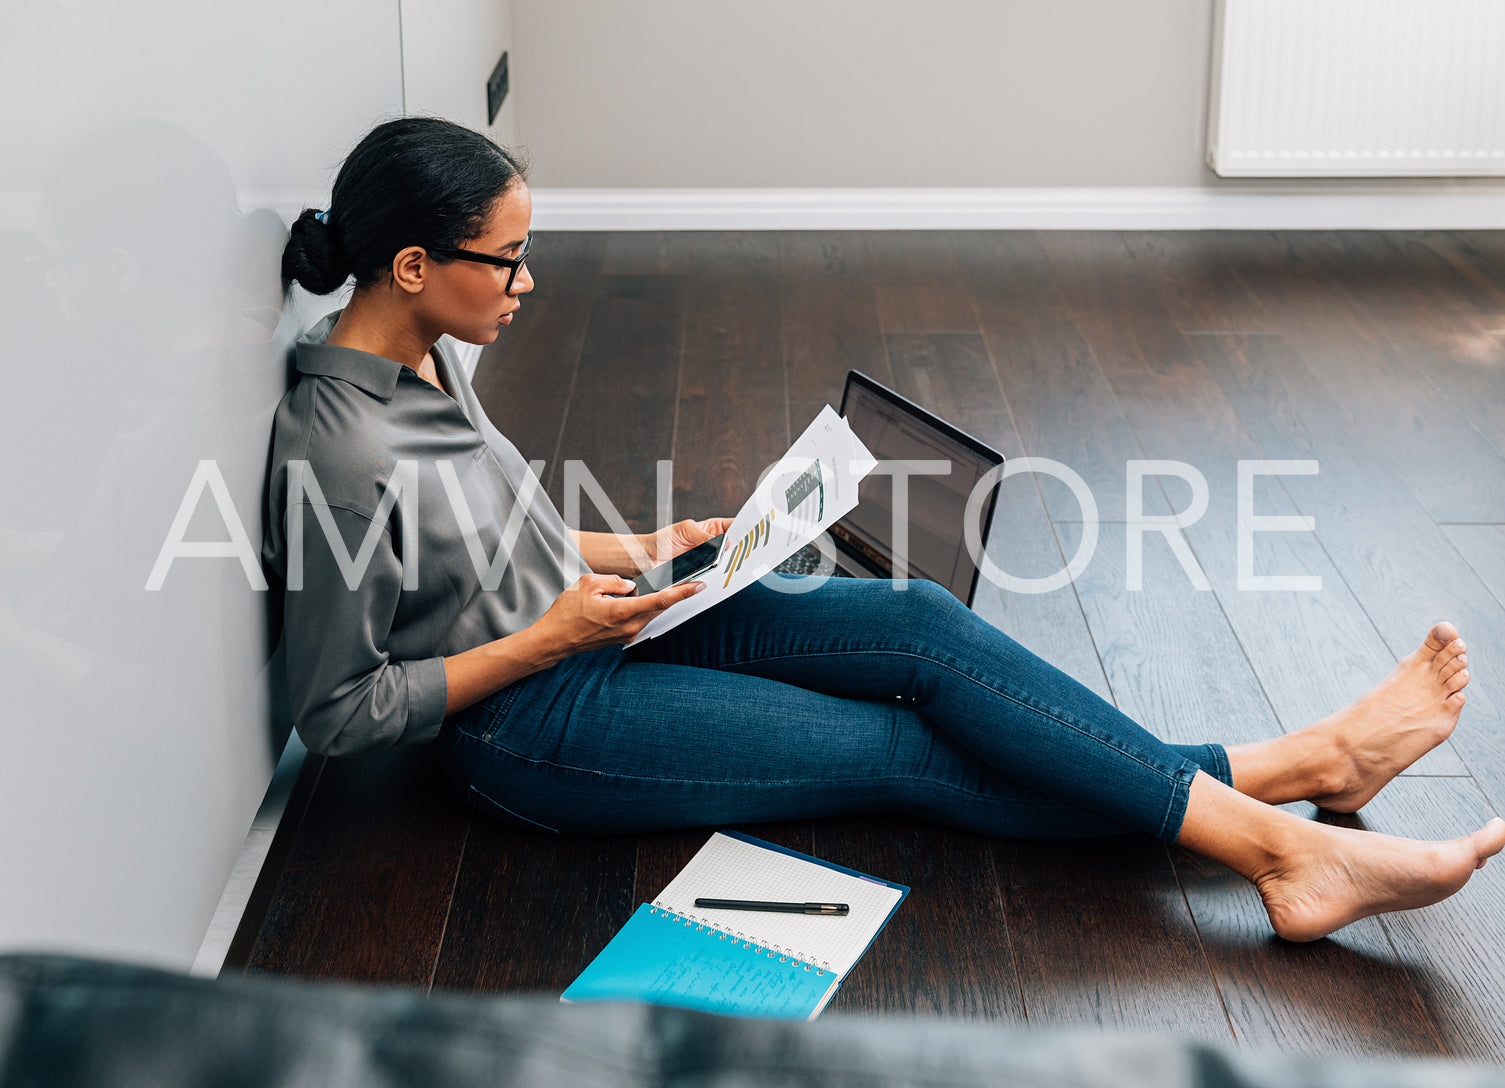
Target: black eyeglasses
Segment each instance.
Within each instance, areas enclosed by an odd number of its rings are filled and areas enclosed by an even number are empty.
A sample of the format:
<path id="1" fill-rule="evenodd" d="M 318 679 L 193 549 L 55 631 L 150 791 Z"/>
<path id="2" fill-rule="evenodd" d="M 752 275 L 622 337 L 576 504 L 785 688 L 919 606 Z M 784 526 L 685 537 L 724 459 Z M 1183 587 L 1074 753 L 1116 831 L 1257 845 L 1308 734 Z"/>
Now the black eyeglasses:
<path id="1" fill-rule="evenodd" d="M 433 253 L 454 258 L 492 265 L 508 269 L 509 275 L 506 291 L 510 295 L 518 271 L 524 264 L 531 250 L 532 237 L 530 233 L 524 240 L 519 255 L 515 258 L 506 258 L 464 249 L 439 247 L 427 247 Z"/>

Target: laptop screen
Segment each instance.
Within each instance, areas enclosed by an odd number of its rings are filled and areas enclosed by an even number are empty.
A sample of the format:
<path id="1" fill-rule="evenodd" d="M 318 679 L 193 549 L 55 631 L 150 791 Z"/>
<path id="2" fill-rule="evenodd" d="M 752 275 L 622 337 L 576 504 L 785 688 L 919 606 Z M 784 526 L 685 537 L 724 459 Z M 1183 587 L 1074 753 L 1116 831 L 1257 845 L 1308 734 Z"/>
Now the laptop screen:
<path id="1" fill-rule="evenodd" d="M 950 461 L 950 475 L 908 475 L 908 570 L 910 577 L 925 577 L 939 583 L 970 605 L 977 570 L 966 548 L 963 519 L 969 496 L 981 477 L 1004 458 L 941 420 L 854 372 L 848 380 L 841 408 L 853 431 L 878 461 Z M 867 554 L 876 552 L 886 560 L 894 554 L 894 475 L 874 473 L 860 481 L 858 505 L 833 527 L 834 533 Z M 982 539 L 986 542 L 996 490 L 983 509 Z"/>

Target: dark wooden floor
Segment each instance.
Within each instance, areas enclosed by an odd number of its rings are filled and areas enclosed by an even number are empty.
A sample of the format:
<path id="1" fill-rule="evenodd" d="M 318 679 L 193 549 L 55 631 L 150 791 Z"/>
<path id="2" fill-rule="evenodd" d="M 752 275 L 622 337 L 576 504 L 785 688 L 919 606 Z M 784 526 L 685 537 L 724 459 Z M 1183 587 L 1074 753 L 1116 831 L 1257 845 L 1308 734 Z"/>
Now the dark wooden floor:
<path id="1" fill-rule="evenodd" d="M 483 358 L 474 383 L 496 422 L 528 457 L 546 459 L 549 494 L 560 502 L 563 459 L 582 457 L 635 531 L 654 527 L 655 461 L 673 458 L 675 516 L 729 514 L 824 402 L 836 403 L 847 368 L 862 369 L 1012 455 L 1055 458 L 1088 481 L 1104 521 L 1094 559 L 1074 584 L 1044 595 L 1006 594 L 984 583 L 977 611 L 1169 740 L 1247 740 L 1298 728 L 1364 691 L 1445 616 L 1468 638 L 1473 682 L 1457 734 L 1350 823 L 1411 836 L 1456 836 L 1505 808 L 1505 340 L 1505 235 L 1497 233 L 844 233 L 543 234 L 531 262 L 538 284 L 515 325 Z M 1505 1060 L 1505 864 L 1488 865 L 1454 900 L 1420 911 L 1367 920 L 1311 946 L 1273 939 L 1253 890 L 1221 867 L 1142 837 L 1070 843 L 994 842 L 909 819 L 870 815 L 745 830 L 913 886 L 913 892 L 831 1007 L 1147 1030 L 1305 1052 L 1451 1054 Z M 468 813 L 421 749 L 308 765 L 309 802 L 260 921 L 244 930 L 234 953 L 250 970 L 473 991 L 559 990 L 703 842 L 710 829 L 632 838 L 561 838 L 512 830 Z M 1137 458 L 1184 460 L 1207 477 L 1211 504 L 1183 536 L 1213 587 L 1196 591 L 1164 540 L 1147 538 L 1143 592 L 1125 590 L 1125 461 Z M 1008 481 L 994 531 L 994 558 L 1015 575 L 1045 575 L 1076 550 L 1083 517 L 1069 490 L 1051 478 Z M 1237 592 L 1237 461 L 1254 458 L 1318 460 L 1319 474 L 1263 480 L 1255 490 L 1257 513 L 1314 515 L 1316 532 L 1261 534 L 1257 571 L 1321 576 L 1320 593 Z M 1172 476 L 1148 483 L 1147 513 L 1184 509 L 1189 487 Z M 583 528 L 608 528 L 587 504 Z"/>

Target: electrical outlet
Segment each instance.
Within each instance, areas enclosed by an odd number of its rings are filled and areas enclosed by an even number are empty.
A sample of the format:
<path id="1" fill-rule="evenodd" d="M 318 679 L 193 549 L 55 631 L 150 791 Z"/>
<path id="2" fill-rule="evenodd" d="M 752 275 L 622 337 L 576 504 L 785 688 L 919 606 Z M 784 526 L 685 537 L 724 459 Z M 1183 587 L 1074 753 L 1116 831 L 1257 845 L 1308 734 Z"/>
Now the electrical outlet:
<path id="1" fill-rule="evenodd" d="M 498 114 L 509 88 L 508 62 L 508 54 L 504 51 L 487 81 L 488 125 L 495 123 Z"/>

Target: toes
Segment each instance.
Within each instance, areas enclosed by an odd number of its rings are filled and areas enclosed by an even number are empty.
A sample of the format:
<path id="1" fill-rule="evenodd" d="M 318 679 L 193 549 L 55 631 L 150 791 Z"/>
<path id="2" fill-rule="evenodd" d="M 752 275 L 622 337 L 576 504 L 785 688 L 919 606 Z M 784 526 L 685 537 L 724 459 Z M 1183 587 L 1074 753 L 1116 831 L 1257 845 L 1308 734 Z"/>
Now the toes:
<path id="1" fill-rule="evenodd" d="M 1447 621 L 1442 621 L 1432 627 L 1425 642 L 1426 648 L 1435 654 L 1441 651 L 1451 642 L 1458 638 L 1458 632 L 1455 626 Z"/>
<path id="2" fill-rule="evenodd" d="M 1465 668 L 1457 671 L 1447 682 L 1445 686 L 1449 694 L 1460 693 L 1467 684 L 1469 679 L 1469 670 Z"/>
<path id="3" fill-rule="evenodd" d="M 1460 690 L 1454 692 L 1446 697 L 1444 702 L 1447 707 L 1453 710 L 1460 710 L 1465 705 L 1466 699 L 1465 693 Z"/>
<path id="4" fill-rule="evenodd" d="M 1505 846 L 1505 820 L 1495 816 L 1482 828 L 1471 836 L 1478 858 L 1482 860 L 1497 855 Z"/>
<path id="5" fill-rule="evenodd" d="M 1442 666 L 1465 654 L 1467 648 L 1461 638 L 1452 640 L 1443 649 L 1433 656 L 1432 663 L 1437 666 Z"/>
<path id="6" fill-rule="evenodd" d="M 1443 664 L 1439 671 L 1439 680 L 1445 684 L 1455 675 L 1466 668 L 1468 662 L 1466 654 L 1459 654 Z"/>

